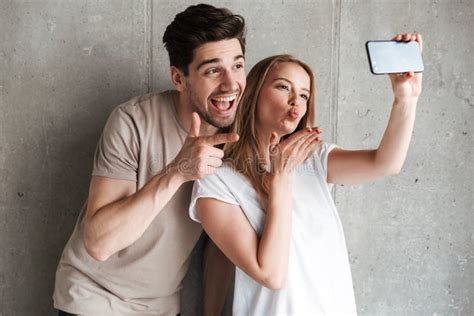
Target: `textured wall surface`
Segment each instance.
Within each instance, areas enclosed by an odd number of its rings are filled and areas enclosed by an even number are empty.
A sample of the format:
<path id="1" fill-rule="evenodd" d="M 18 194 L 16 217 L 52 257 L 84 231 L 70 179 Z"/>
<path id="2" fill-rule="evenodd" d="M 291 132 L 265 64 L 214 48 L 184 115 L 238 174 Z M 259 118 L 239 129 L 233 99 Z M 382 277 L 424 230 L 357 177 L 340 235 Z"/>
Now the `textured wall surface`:
<path id="1" fill-rule="evenodd" d="M 365 40 L 390 38 L 398 32 L 418 31 L 424 35 L 425 53 L 424 90 L 417 109 L 417 120 L 408 158 L 401 174 L 369 185 L 335 188 L 334 196 L 345 228 L 351 263 L 359 315 L 474 315 L 473 218 L 473 107 L 474 2 L 457 0 L 419 1 L 386 0 L 372 1 L 339 0 L 327 1 L 292 0 L 242 1 L 208 1 L 214 5 L 227 7 L 245 17 L 248 25 L 247 69 L 263 57 L 278 53 L 291 53 L 303 59 L 315 69 L 318 83 L 317 122 L 324 130 L 325 139 L 349 148 L 372 148 L 378 145 L 386 125 L 392 100 L 388 77 L 370 75 L 364 46 Z M 177 12 L 198 1 L 129 0 L 113 1 L 6 1 L 0 3 L 0 315 L 53 315 L 52 295 L 56 265 L 87 193 L 90 176 L 93 151 L 108 114 L 114 106 L 142 93 L 170 88 L 167 56 L 161 45 L 161 38 L 165 28 Z M 199 259 L 201 249 L 199 244 L 183 293 L 182 315 L 196 315 L 201 305 Z"/>

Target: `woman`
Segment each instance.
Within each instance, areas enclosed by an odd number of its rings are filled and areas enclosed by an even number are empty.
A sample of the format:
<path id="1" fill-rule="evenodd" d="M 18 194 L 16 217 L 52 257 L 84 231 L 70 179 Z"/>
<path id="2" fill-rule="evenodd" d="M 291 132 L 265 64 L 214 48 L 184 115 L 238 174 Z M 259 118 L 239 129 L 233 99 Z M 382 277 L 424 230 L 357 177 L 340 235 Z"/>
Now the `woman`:
<path id="1" fill-rule="evenodd" d="M 394 100 L 391 117 L 379 148 L 374 150 L 350 151 L 319 141 L 320 129 L 309 129 L 314 113 L 314 79 L 310 68 L 302 62 L 288 55 L 279 55 L 262 60 L 250 71 L 246 89 L 230 132 L 240 134 L 239 142 L 226 144 L 224 150 L 227 162 L 213 175 L 195 182 L 189 216 L 201 223 L 208 234 L 228 258 L 237 266 L 236 270 L 233 315 L 356 315 L 356 308 L 347 251 L 342 228 L 330 191 L 332 184 L 361 184 L 384 176 L 398 173 L 405 159 L 414 123 L 416 105 L 421 89 L 421 74 L 391 75 Z M 396 35 L 395 40 L 416 40 L 421 44 L 421 35 Z"/>

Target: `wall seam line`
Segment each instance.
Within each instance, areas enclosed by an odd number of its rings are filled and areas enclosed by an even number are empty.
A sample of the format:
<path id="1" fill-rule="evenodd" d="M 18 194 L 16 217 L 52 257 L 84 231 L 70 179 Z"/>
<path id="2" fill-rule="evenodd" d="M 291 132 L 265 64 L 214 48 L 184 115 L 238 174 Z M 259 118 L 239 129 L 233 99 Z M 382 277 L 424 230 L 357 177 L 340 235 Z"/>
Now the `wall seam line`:
<path id="1" fill-rule="evenodd" d="M 342 10 L 342 0 L 335 0 L 335 6 L 333 12 L 333 30 L 332 34 L 333 38 L 332 47 L 331 80 L 330 112 L 330 128 L 332 137 L 331 142 L 337 144 L 338 140 L 337 132 L 338 128 L 338 102 L 339 74 L 340 52 L 340 33 Z M 336 203 L 337 194 L 337 186 L 334 186 L 333 195 L 334 203 Z"/>
<path id="2" fill-rule="evenodd" d="M 152 0 L 144 0 L 144 19 L 145 17 L 144 25 L 145 31 L 144 29 L 145 35 L 145 57 L 146 77 L 145 81 L 146 89 L 146 93 L 150 93 L 153 86 L 153 81 L 152 83 L 153 78 L 152 59 Z"/>

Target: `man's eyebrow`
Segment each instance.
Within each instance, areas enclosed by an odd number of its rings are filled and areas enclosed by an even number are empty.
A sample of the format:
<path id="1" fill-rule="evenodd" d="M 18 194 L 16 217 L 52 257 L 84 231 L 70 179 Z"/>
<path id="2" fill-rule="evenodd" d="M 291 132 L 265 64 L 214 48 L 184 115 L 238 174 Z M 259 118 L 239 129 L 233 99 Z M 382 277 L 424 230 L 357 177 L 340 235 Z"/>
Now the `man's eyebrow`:
<path id="1" fill-rule="evenodd" d="M 214 59 L 210 59 L 202 61 L 197 67 L 197 71 L 198 70 L 205 65 L 209 64 L 216 63 L 220 62 L 222 60 L 219 58 L 212 58 Z M 244 59 L 245 61 L 245 56 L 241 54 L 234 57 L 234 61 L 236 61 L 240 59 Z"/>
<path id="2" fill-rule="evenodd" d="M 277 77 L 279 78 L 275 78 L 274 81 L 281 80 L 285 81 L 292 85 L 294 84 L 289 80 L 285 78 L 281 77 Z M 309 93 L 311 92 L 306 88 L 302 88 L 302 90 L 307 91 Z"/>

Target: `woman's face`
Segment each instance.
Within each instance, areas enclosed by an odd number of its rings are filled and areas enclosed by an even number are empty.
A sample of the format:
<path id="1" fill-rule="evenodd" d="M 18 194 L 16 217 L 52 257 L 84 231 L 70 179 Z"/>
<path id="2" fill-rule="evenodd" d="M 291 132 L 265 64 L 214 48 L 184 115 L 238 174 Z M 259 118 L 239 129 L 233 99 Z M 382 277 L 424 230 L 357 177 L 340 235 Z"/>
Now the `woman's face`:
<path id="1" fill-rule="evenodd" d="M 260 91 L 257 103 L 257 115 L 256 119 L 257 129 L 261 135 L 266 135 L 270 136 L 273 131 L 277 132 L 280 137 L 293 132 L 296 128 L 301 119 L 307 111 L 307 105 L 310 95 L 310 78 L 307 72 L 300 65 L 290 62 L 282 62 L 274 65 L 269 71 Z"/>

